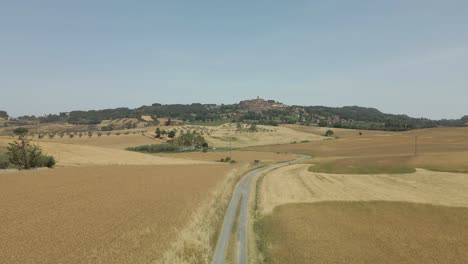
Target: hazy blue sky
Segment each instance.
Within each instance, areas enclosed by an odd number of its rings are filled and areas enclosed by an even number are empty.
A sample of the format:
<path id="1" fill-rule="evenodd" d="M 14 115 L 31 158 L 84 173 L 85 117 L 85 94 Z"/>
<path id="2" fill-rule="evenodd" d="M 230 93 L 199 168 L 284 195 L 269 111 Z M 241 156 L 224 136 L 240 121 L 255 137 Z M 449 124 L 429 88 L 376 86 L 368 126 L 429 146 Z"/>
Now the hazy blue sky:
<path id="1" fill-rule="evenodd" d="M 165 103 L 233 103 L 243 99 L 259 96 L 290 104 L 335 106 L 356 105 L 375 107 L 383 111 L 435 118 L 458 118 L 468 113 L 468 1 L 393 0 L 345 1 L 183 1 L 52 1 L 0 1 L 0 109 L 8 111 L 12 115 L 53 113 L 81 109 L 96 109 L 122 106 L 135 107 L 156 102 Z"/>

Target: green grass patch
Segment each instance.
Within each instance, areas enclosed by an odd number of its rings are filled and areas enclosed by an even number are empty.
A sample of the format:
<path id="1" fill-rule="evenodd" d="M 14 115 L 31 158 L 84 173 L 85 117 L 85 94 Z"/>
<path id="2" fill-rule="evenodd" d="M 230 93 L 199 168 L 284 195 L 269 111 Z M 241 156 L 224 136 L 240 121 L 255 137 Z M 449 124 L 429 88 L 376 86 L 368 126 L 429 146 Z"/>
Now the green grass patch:
<path id="1" fill-rule="evenodd" d="M 337 166 L 333 164 L 320 164 L 309 167 L 309 171 L 322 173 L 339 174 L 404 174 L 417 172 L 415 168 L 405 167 L 392 167 L 388 168 L 376 167 L 367 167 L 345 166 Z"/>
<path id="2" fill-rule="evenodd" d="M 200 152 L 205 150 L 202 148 L 190 147 L 185 147 L 179 146 L 172 144 L 164 143 L 162 144 L 158 144 L 144 145 L 133 147 L 126 148 L 126 150 L 145 153 L 173 153 L 192 152 Z M 207 147 L 206 151 L 208 151 Z"/>

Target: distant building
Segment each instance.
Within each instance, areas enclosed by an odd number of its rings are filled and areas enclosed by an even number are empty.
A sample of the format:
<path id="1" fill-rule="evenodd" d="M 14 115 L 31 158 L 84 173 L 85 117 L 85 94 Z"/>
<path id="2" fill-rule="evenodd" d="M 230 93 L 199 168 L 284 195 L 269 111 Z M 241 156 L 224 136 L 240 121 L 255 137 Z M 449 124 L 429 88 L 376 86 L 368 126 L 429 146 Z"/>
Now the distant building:
<path id="1" fill-rule="evenodd" d="M 248 111 L 259 112 L 260 112 L 271 109 L 278 108 L 283 108 L 287 106 L 281 103 L 277 102 L 273 100 L 267 100 L 269 101 L 260 98 L 260 97 L 255 98 L 257 99 L 248 100 L 244 100 L 240 102 L 239 103 L 240 107 L 243 108 Z"/>

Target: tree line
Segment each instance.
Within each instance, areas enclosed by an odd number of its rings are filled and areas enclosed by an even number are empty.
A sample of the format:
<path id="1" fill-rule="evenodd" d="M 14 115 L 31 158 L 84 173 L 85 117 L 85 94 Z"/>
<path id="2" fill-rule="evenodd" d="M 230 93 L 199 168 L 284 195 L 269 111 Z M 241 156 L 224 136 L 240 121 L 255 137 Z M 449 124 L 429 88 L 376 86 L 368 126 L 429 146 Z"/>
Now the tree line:
<path id="1" fill-rule="evenodd" d="M 242 108 L 239 104 L 225 105 L 201 104 L 197 103 L 189 104 L 172 104 L 164 105 L 155 103 L 149 106 L 142 106 L 138 108 L 132 109 L 122 107 L 113 109 L 82 111 L 74 111 L 67 113 L 53 114 L 37 118 L 33 116 L 23 116 L 18 119 L 30 120 L 35 119 L 42 123 L 67 122 L 65 123 L 92 125 L 98 124 L 105 120 L 128 118 L 139 118 L 143 115 L 151 116 L 155 120 L 159 117 L 178 119 L 188 123 L 193 122 L 210 122 L 220 120 L 228 122 L 247 122 L 266 125 L 291 124 L 316 125 L 343 128 L 382 130 L 407 130 L 421 128 L 427 128 L 440 126 L 455 127 L 465 126 L 468 121 L 468 115 L 459 119 L 445 120 L 433 120 L 425 118 L 415 118 L 404 115 L 385 114 L 376 109 L 356 106 L 335 107 L 317 106 L 291 106 L 275 109 L 269 109 L 259 112 L 248 111 Z"/>

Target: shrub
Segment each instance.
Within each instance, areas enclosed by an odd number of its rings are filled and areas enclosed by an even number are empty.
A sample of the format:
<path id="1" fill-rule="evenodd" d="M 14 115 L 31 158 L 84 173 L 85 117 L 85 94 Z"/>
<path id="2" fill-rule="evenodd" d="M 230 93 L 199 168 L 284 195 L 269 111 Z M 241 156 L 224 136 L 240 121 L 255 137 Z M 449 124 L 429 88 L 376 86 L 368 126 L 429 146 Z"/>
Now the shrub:
<path id="1" fill-rule="evenodd" d="M 55 159 L 51 156 L 45 155 L 41 155 L 41 157 L 39 159 L 38 167 L 44 167 L 53 168 L 56 164 L 56 163 Z"/>
<path id="2" fill-rule="evenodd" d="M 249 128 L 248 129 L 249 132 L 257 132 L 258 130 L 256 124 L 251 124 Z"/>
<path id="3" fill-rule="evenodd" d="M 173 138 L 176 136 L 176 131 L 172 130 L 168 133 L 168 137 L 172 139 Z"/>
<path id="4" fill-rule="evenodd" d="M 6 169 L 10 166 L 10 162 L 9 161 L 8 156 L 0 154 L 0 169 Z"/>
<path id="5" fill-rule="evenodd" d="M 15 129 L 14 128 L 13 132 L 15 135 L 20 136 L 28 134 L 29 130 L 28 132 L 28 129 L 21 127 L 19 127 Z"/>
<path id="6" fill-rule="evenodd" d="M 331 130 L 327 130 L 325 133 L 325 136 L 328 137 L 335 135 L 333 134 L 335 133 Z"/>
<path id="7" fill-rule="evenodd" d="M 101 132 L 97 132 L 97 136 L 100 137 L 102 136 L 102 133 Z"/>
<path id="8" fill-rule="evenodd" d="M 109 124 L 109 125 L 101 127 L 101 130 L 104 131 L 111 131 L 115 129 L 113 128 L 115 128 L 113 124 Z"/>
<path id="9" fill-rule="evenodd" d="M 127 150 L 134 151 L 151 153 L 168 152 L 176 152 L 180 151 L 180 148 L 179 147 L 172 144 L 153 144 L 151 145 L 144 145 L 135 147 L 127 148 Z"/>
<path id="10" fill-rule="evenodd" d="M 91 138 L 93 136 L 93 132 L 92 131 L 88 131 L 88 133 L 87 133 L 89 138 Z"/>
<path id="11" fill-rule="evenodd" d="M 72 138 L 76 135 L 73 134 L 69 134 L 69 138 Z"/>

